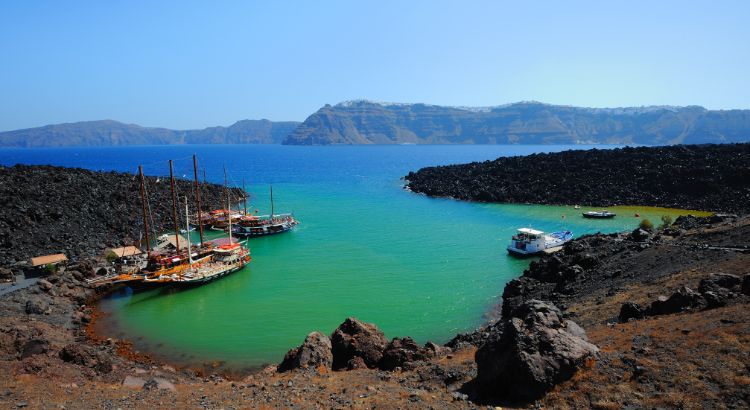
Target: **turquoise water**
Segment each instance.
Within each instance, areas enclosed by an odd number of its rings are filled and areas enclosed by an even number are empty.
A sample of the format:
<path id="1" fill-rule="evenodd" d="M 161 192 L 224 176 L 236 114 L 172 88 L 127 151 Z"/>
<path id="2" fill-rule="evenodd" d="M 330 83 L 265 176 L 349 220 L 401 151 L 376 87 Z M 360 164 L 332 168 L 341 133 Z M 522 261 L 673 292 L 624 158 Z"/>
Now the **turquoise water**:
<path id="1" fill-rule="evenodd" d="M 249 240 L 253 261 L 245 269 L 219 281 L 198 288 L 181 291 L 124 292 L 102 301 L 101 308 L 110 314 L 101 323 L 103 333 L 134 340 L 138 348 L 180 363 L 226 362 L 227 367 L 244 368 L 279 362 L 286 350 L 300 343 L 313 329 L 329 333 L 349 315 L 377 324 L 389 337 L 410 335 L 420 342 L 444 342 L 457 333 L 472 329 L 484 322 L 486 313 L 499 303 L 504 284 L 521 273 L 529 261 L 509 257 L 504 249 L 516 228 L 529 226 L 546 231 L 569 229 L 576 235 L 633 229 L 640 220 L 634 213 L 658 222 L 660 215 L 676 212 L 651 208 L 622 208 L 617 219 L 601 221 L 582 219 L 579 211 L 569 207 L 518 205 L 478 204 L 445 199 L 432 199 L 403 190 L 402 176 L 423 166 L 493 159 L 499 156 L 565 150 L 566 146 L 380 146 L 302 147 L 246 146 L 148 147 L 16 150 L 0 150 L 0 163 L 47 163 L 96 169 L 134 172 L 140 162 L 148 175 L 167 175 L 166 159 L 174 158 L 178 175 L 192 176 L 190 154 L 196 152 L 211 181 L 222 181 L 222 166 L 226 164 L 231 180 L 239 186 L 243 177 L 247 180 L 253 209 L 268 213 L 267 184 L 273 183 L 277 212 L 293 211 L 301 223 L 292 233 Z"/>

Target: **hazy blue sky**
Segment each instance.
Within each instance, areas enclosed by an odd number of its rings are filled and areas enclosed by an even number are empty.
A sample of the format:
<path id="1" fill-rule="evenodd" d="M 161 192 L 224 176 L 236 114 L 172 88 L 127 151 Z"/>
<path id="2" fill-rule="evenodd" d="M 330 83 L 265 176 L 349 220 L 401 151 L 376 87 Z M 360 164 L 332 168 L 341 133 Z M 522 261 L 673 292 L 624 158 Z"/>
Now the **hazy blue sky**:
<path id="1" fill-rule="evenodd" d="M 702 105 L 711 108 L 750 108 L 750 1 L 539 1 L 266 1 L 215 1 L 211 2 L 111 1 L 6 1 L 0 7 L 0 131 L 55 123 L 109 118 L 149 126 L 188 128 L 230 124 L 239 119 L 301 120 L 324 104 L 359 98 L 400 102 L 421 102 L 445 105 L 487 106 L 526 100 L 583 106 Z"/>

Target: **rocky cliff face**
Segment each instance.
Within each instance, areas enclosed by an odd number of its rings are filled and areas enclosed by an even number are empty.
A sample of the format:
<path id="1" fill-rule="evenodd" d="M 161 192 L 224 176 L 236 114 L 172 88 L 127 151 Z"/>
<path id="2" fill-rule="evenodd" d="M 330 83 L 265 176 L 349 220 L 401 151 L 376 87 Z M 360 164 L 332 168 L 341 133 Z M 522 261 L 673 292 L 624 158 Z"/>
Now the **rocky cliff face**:
<path id="1" fill-rule="evenodd" d="M 710 111 L 700 107 L 642 107 L 603 109 L 548 105 L 534 102 L 527 102 L 495 107 L 479 108 L 448 107 L 422 104 L 398 104 L 352 101 L 324 107 L 309 117 L 284 140 L 283 144 L 304 145 L 354 144 L 575 144 L 583 143 L 620 144 L 632 143 L 651 145 L 665 144 L 741 142 L 750 139 L 750 110 Z"/>
<path id="2" fill-rule="evenodd" d="M 268 120 L 241 120 L 228 127 L 217 126 L 198 130 L 174 130 L 163 128 L 142 127 L 134 124 L 126 124 L 109 120 L 50 125 L 34 128 L 4 132 L 0 133 L 0 147 L 51 147 L 76 146 L 160 145 L 175 144 L 279 144 L 299 123 L 297 122 L 272 122 Z"/>

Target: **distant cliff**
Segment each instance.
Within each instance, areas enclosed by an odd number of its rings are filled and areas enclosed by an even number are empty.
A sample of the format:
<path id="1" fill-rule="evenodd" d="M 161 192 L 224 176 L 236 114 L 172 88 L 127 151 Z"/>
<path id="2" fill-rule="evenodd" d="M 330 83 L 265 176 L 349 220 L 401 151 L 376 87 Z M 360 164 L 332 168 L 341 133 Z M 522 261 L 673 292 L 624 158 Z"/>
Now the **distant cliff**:
<path id="1" fill-rule="evenodd" d="M 380 103 L 361 100 L 325 106 L 309 117 L 284 140 L 283 144 L 298 145 L 362 144 L 565 144 L 672 144 L 744 142 L 750 140 L 750 110 L 711 111 L 698 106 L 680 107 L 663 106 L 620 108 L 585 108 L 550 105 L 534 102 L 526 102 L 494 107 L 478 108 L 450 107 L 420 104 L 404 104 Z"/>
<path id="2" fill-rule="evenodd" d="M 228 127 L 217 126 L 198 130 L 174 130 L 163 128 L 153 128 L 107 120 L 59 124 L 0 133 L 0 147 L 42 147 L 87 146 L 138 145 L 198 144 L 278 144 L 298 126 L 300 122 L 272 122 L 268 120 L 241 120 Z"/>

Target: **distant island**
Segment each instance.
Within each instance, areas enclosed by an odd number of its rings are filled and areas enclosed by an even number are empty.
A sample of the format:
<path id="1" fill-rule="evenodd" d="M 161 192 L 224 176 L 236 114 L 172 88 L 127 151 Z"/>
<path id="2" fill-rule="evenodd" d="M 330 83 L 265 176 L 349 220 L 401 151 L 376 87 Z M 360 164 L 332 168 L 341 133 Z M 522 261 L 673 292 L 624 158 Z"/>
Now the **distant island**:
<path id="1" fill-rule="evenodd" d="M 41 127 L 4 132 L 0 133 L 0 147 L 22 147 L 26 148 L 43 147 L 87 146 L 153 145 L 192 144 L 279 144 L 301 123 L 292 121 L 284 122 L 274 122 L 265 120 L 241 120 L 227 127 L 219 126 L 196 130 L 174 130 L 163 128 L 144 127 L 134 124 L 126 124 L 111 120 L 92 121 L 49 125 Z"/>
<path id="2" fill-rule="evenodd" d="M 327 105 L 309 117 L 286 138 L 283 143 L 293 145 L 368 144 L 641 144 L 652 145 L 741 142 L 750 140 L 750 110 L 715 111 L 696 106 L 682 107 L 662 106 L 619 108 L 584 108 L 529 102 L 482 108 L 454 107 L 420 104 L 381 103 L 362 100 L 344 102 L 333 106 Z"/>
<path id="3" fill-rule="evenodd" d="M 750 142 L 750 110 L 710 110 L 697 106 L 679 107 L 663 106 L 613 108 L 586 108 L 545 104 L 537 102 L 523 102 L 492 107 L 457 107 L 417 104 L 383 103 L 357 99 L 323 107 L 302 122 L 274 122 L 267 120 L 241 120 L 227 127 L 219 126 L 196 130 L 176 130 L 146 127 L 109 120 L 60 124 L 0 133 L 0 147 L 41 147 L 194 144 L 284 144 L 289 145 L 384 144 L 631 144 L 655 145 Z"/>

